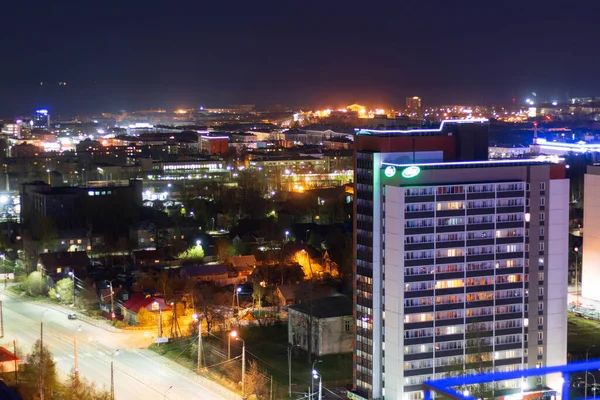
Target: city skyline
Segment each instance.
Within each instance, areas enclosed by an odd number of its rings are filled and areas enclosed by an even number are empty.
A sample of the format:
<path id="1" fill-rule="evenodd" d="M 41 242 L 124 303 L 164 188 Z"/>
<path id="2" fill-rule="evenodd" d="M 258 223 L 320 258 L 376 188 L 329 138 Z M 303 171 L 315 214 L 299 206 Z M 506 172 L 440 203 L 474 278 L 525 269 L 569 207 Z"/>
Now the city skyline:
<path id="1" fill-rule="evenodd" d="M 68 114 L 158 107 L 169 108 L 253 103 L 262 106 L 275 104 L 321 106 L 358 102 L 402 105 L 406 96 L 420 95 L 426 104 L 455 103 L 505 103 L 536 93 L 543 98 L 560 100 L 570 96 L 591 96 L 600 89 L 594 78 L 600 59 L 590 54 L 585 38 L 593 37 L 599 32 L 592 19 L 598 6 L 587 0 L 560 12 L 556 1 L 492 6 L 467 2 L 441 4 L 415 3 L 368 8 L 355 1 L 297 9 L 273 2 L 255 4 L 235 3 L 226 5 L 183 3 L 177 6 L 153 3 L 103 3 L 101 7 L 66 1 L 59 6 L 38 2 L 26 9 L 17 4 L 9 4 L 6 14 L 25 17 L 8 19 L 3 27 L 2 49 L 11 61 L 0 66 L 0 91 L 11 94 L 0 99 L 1 114 L 22 113 L 43 106 Z"/>

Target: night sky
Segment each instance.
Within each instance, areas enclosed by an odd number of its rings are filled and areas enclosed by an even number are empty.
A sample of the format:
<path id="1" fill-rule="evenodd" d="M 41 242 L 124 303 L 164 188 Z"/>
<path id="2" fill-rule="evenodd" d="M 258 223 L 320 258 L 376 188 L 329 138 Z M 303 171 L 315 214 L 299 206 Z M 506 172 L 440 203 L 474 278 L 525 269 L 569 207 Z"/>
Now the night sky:
<path id="1" fill-rule="evenodd" d="M 190 1 L 95 1 L 75 0 L 21 1 L 5 0 L 0 25 L 0 116 L 27 113 L 37 107 L 49 107 L 53 113 L 68 114 L 152 107 L 167 108 L 213 106 L 248 103 L 264 106 L 277 104 L 336 107 L 354 102 L 375 106 L 403 105 L 405 96 L 422 95 L 425 104 L 446 103 L 507 103 L 514 97 L 521 100 L 535 91 L 540 99 L 561 100 L 569 96 L 600 95 L 600 0 L 492 1 L 488 0 L 470 1 L 436 0 L 375 2 L 351 0 L 344 1 Z M 67 81 L 67 86 L 59 88 L 58 81 Z"/>

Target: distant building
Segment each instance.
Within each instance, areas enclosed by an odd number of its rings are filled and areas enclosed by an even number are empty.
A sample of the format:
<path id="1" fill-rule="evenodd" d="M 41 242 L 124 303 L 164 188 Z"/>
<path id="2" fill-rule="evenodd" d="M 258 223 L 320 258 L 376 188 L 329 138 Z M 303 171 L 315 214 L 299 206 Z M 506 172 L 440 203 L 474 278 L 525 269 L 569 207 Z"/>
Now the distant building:
<path id="1" fill-rule="evenodd" d="M 225 155 L 228 153 L 229 143 L 229 136 L 219 136 L 204 134 L 199 136 L 199 151 L 206 154 L 211 155 L 215 154 L 220 155 Z"/>
<path id="2" fill-rule="evenodd" d="M 43 253 L 39 255 L 38 266 L 38 271 L 42 273 L 45 276 L 49 276 L 55 281 L 57 281 L 68 276 L 68 272 L 74 272 L 77 277 L 81 279 L 86 278 L 88 271 L 88 267 L 92 264 L 85 250 L 75 252 L 63 252 Z"/>
<path id="3" fill-rule="evenodd" d="M 211 264 L 192 266 L 181 267 L 181 278 L 184 279 L 188 278 L 195 279 L 199 282 L 212 282 L 218 285 L 223 286 L 229 284 L 237 284 L 244 283 L 247 279 L 240 280 L 236 278 L 230 278 L 228 273 L 227 266 L 223 264 L 215 263 L 216 264 Z"/>
<path id="4" fill-rule="evenodd" d="M 353 351 L 354 330 L 353 305 L 351 298 L 344 296 L 337 296 L 318 299 L 293 306 L 288 309 L 288 342 L 308 351 L 309 330 L 312 326 L 312 352 L 318 357 L 333 354 L 349 353 Z"/>
<path id="5" fill-rule="evenodd" d="M 47 109 L 40 109 L 35 111 L 31 121 L 32 129 L 41 129 L 45 130 L 50 128 L 50 115 Z"/>
<path id="6" fill-rule="evenodd" d="M 125 186 L 112 185 L 93 187 L 53 187 L 43 182 L 26 183 L 21 186 L 21 221 L 30 232 L 36 232 L 36 227 L 41 219 L 48 218 L 52 220 L 58 230 L 67 229 L 96 229 L 105 225 L 107 214 L 114 216 L 124 213 L 122 218 L 135 219 L 139 208 L 142 204 L 142 181 L 132 180 Z"/>
<path id="7" fill-rule="evenodd" d="M 247 255 L 243 256 L 236 256 L 228 257 L 226 261 L 227 266 L 231 268 L 241 276 L 249 276 L 253 272 L 257 265 L 257 261 L 254 255 Z"/>
<path id="8" fill-rule="evenodd" d="M 407 97 L 406 100 L 406 109 L 408 110 L 415 111 L 421 109 L 421 98 L 417 96 L 412 96 L 414 97 Z"/>

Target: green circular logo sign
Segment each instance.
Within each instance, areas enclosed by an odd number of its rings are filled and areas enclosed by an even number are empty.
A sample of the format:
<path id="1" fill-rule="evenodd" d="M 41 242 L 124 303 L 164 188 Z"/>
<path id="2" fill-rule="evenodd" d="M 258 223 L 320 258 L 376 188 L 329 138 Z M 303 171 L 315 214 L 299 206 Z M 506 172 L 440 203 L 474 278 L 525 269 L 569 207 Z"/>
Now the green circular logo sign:
<path id="1" fill-rule="evenodd" d="M 396 172 L 396 168 L 393 166 L 387 166 L 384 171 L 385 176 L 389 177 L 390 178 L 394 176 Z"/>
<path id="2" fill-rule="evenodd" d="M 420 172 L 420 168 L 417 166 L 412 166 L 405 168 L 402 172 L 402 177 L 407 179 L 416 177 Z"/>

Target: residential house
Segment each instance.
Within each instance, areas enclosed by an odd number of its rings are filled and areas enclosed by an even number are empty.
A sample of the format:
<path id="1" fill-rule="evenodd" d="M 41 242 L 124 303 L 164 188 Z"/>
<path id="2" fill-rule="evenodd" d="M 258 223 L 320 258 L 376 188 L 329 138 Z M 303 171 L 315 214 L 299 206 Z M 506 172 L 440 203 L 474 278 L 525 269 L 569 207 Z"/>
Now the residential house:
<path id="1" fill-rule="evenodd" d="M 311 299 L 315 299 L 334 296 L 338 294 L 337 289 L 328 285 L 316 284 L 315 283 L 311 289 L 311 283 L 305 283 L 277 285 L 276 294 L 280 305 L 289 306 Z"/>
<path id="2" fill-rule="evenodd" d="M 156 249 L 156 237 L 157 233 L 156 226 L 152 223 L 148 221 L 139 221 L 129 227 L 129 238 L 132 244 L 134 249 Z"/>
<path id="3" fill-rule="evenodd" d="M 67 276 L 70 271 L 74 272 L 76 277 L 83 279 L 88 275 L 88 269 L 91 265 L 90 259 L 85 251 L 76 251 L 74 252 L 61 252 L 43 253 L 39 255 L 37 267 L 40 272 L 45 276 L 49 276 L 55 281 L 56 281 Z"/>
<path id="4" fill-rule="evenodd" d="M 181 279 L 191 278 L 195 279 L 199 282 L 213 282 L 221 285 L 228 280 L 229 274 L 225 265 L 216 263 L 214 264 L 198 265 L 181 267 L 180 273 Z"/>
<path id="5" fill-rule="evenodd" d="M 60 230 L 57 235 L 57 239 L 52 247 L 54 252 L 61 252 L 68 251 L 72 252 L 81 251 L 88 251 L 92 250 L 92 247 L 103 243 L 103 239 L 101 235 L 93 234 L 86 229 L 73 229 L 69 230 Z"/>
<path id="6" fill-rule="evenodd" d="M 156 266 L 166 263 L 166 258 L 164 250 L 140 250 L 138 251 L 133 251 L 132 255 L 133 260 L 135 268 Z"/>
<path id="7" fill-rule="evenodd" d="M 289 308 L 288 313 L 288 342 L 308 351 L 309 332 L 312 331 L 312 351 L 317 357 L 331 354 L 352 353 L 353 349 L 354 332 L 353 327 L 353 303 L 351 298 L 346 296 L 337 296 L 317 299 L 312 301 L 304 302 Z"/>
<path id="8" fill-rule="evenodd" d="M 10 351 L 3 347 L 0 347 L 0 373 L 8 373 L 18 371 L 19 367 L 18 367 L 21 360 L 20 358 L 16 357 L 14 353 Z"/>
<path id="9" fill-rule="evenodd" d="M 142 293 L 133 293 L 127 301 L 119 305 L 124 321 L 131 325 L 135 325 L 139 323 L 138 316 L 139 311 L 143 308 L 151 312 L 155 315 L 155 320 L 158 322 L 159 314 L 167 312 L 171 314 L 172 307 L 166 303 L 164 298 L 147 295 L 143 295 Z"/>
<path id="10" fill-rule="evenodd" d="M 243 256 L 234 256 L 226 258 L 226 263 L 229 268 L 238 273 L 239 276 L 243 276 L 247 277 L 253 272 L 257 265 L 256 259 L 254 255 L 247 255 Z"/>

